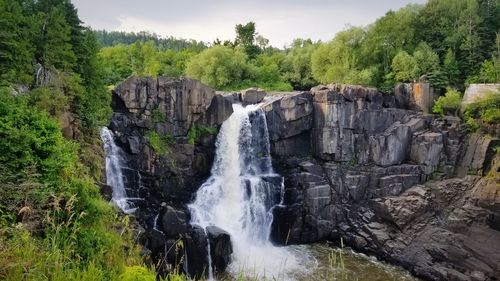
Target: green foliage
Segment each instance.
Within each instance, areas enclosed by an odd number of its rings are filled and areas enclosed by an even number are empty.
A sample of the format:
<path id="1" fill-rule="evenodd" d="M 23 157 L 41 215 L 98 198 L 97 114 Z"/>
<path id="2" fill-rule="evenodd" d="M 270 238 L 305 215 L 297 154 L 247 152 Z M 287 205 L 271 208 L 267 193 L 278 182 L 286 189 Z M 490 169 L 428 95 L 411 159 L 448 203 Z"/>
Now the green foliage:
<path id="1" fill-rule="evenodd" d="M 130 267 L 126 267 L 123 273 L 120 275 L 119 280 L 124 281 L 154 281 L 156 280 L 156 276 L 155 272 L 149 269 L 142 266 L 132 266 Z"/>
<path id="2" fill-rule="evenodd" d="M 418 69 L 418 76 L 424 75 L 428 75 L 438 70 L 440 62 L 438 54 L 432 50 L 432 49 L 428 44 L 424 42 L 420 42 L 420 43 L 414 51 L 413 56 L 417 65 Z"/>
<path id="3" fill-rule="evenodd" d="M 209 135 L 213 135 L 217 134 L 217 128 L 213 127 L 197 126 L 195 125 L 190 128 L 188 132 L 187 139 L 188 137 L 188 143 L 193 145 L 197 143 L 202 136 Z"/>
<path id="4" fill-rule="evenodd" d="M 47 112 L 50 116 L 55 117 L 59 116 L 69 109 L 69 97 L 64 94 L 63 92 L 58 89 L 53 89 L 45 87 L 37 88 L 32 91 L 29 96 L 30 104 L 31 104 L 40 110 Z"/>
<path id="5" fill-rule="evenodd" d="M 287 54 L 282 63 L 282 70 L 284 79 L 291 84 L 294 89 L 303 90 L 308 90 L 319 83 L 313 78 L 311 67 L 311 57 L 318 45 L 309 40 L 295 39 L 290 49 L 287 50 Z"/>
<path id="6" fill-rule="evenodd" d="M 0 144 L 0 162 L 6 168 L 8 173 L 15 174 L 21 179 L 26 177 L 26 172 L 28 168 L 34 169 L 34 171 L 43 175 L 46 180 L 52 180 L 61 175 L 71 162 L 75 160 L 75 156 L 72 152 L 74 149 L 74 145 L 65 141 L 60 132 L 58 123 L 48 118 L 46 114 L 29 107 L 24 99 L 20 98 L 11 97 L 7 91 L 3 90 L 0 94 L 0 134 L 2 141 Z"/>
<path id="7" fill-rule="evenodd" d="M 173 37 L 161 38 L 156 34 L 143 31 L 137 33 L 131 32 L 108 31 L 104 30 L 93 31 L 101 46 L 108 47 L 119 45 L 130 45 L 136 42 L 142 42 L 153 41 L 160 51 L 171 50 L 175 52 L 186 50 L 193 52 L 199 52 L 207 47 L 204 42 L 192 40 L 179 39 Z"/>
<path id="8" fill-rule="evenodd" d="M 29 38 L 29 30 L 22 27 L 27 24 L 28 20 L 22 13 L 21 7 L 17 2 L 8 0 L 0 0 L 0 86 L 9 83 L 24 83 L 29 84 L 32 80 L 32 68 L 31 61 L 34 54 L 34 49 Z"/>
<path id="9" fill-rule="evenodd" d="M 170 148 L 175 142 L 175 140 L 173 136 L 169 134 L 160 135 L 155 131 L 148 131 L 146 134 L 146 138 L 147 138 L 151 147 L 156 154 L 161 155 L 165 155 L 169 153 L 170 153 Z"/>
<path id="10" fill-rule="evenodd" d="M 442 115 L 449 114 L 457 115 L 462 101 L 462 97 L 460 93 L 457 91 L 453 89 L 448 89 L 445 95 L 438 98 L 435 103 L 432 109 L 434 113 Z"/>
<path id="11" fill-rule="evenodd" d="M 464 113 L 464 119 L 472 132 L 478 129 L 483 125 L 494 124 L 500 124 L 500 95 L 491 93 L 482 99 L 474 103 L 470 104 L 465 108 Z"/>
<path id="12" fill-rule="evenodd" d="M 256 31 L 255 22 L 248 22 L 246 25 L 238 24 L 235 26 L 236 37 L 234 45 L 237 46 L 241 46 L 245 52 L 247 56 L 251 59 L 255 58 L 261 51 L 260 47 L 257 45 L 255 43 L 257 35 Z"/>
<path id="13" fill-rule="evenodd" d="M 500 81 L 500 60 L 496 60 L 494 61 L 490 60 L 486 60 L 481 64 L 480 69 L 478 75 L 473 76 L 468 79 L 469 84 L 470 83 L 496 83 Z"/>
<path id="14" fill-rule="evenodd" d="M 65 18 L 62 10 L 57 7 L 53 7 L 46 15 L 38 18 L 39 24 L 43 24 L 43 31 L 39 36 L 38 59 L 47 67 L 52 66 L 58 69 L 65 70 L 70 70 L 76 63 L 76 57 L 73 51 L 71 43 L 71 28 L 68 24 Z"/>
<path id="15" fill-rule="evenodd" d="M 448 85 L 453 86 L 457 86 L 459 83 L 460 71 L 458 61 L 457 63 L 455 54 L 451 48 L 449 48 L 444 58 L 443 65 L 443 70 L 447 80 Z"/>
<path id="16" fill-rule="evenodd" d="M 161 111 L 157 108 L 156 108 L 152 110 L 152 119 L 154 123 L 158 123 L 165 122 L 166 117 L 165 113 Z"/>
<path id="17" fill-rule="evenodd" d="M 45 112 L 29 105 L 27 96 L 12 97 L 4 88 L 0 93 L 0 169 L 0 221 L 2 228 L 0 239 L 0 276 L 5 280 L 115 280 L 127 264 L 140 264 L 137 247 L 133 243 L 132 234 L 127 228 L 128 222 L 119 220 L 111 206 L 101 198 L 98 188 L 79 161 L 77 144 L 64 139 L 56 121 L 49 118 Z M 40 89 L 43 94 L 47 94 L 48 89 Z M 121 234 L 115 231 L 122 227 Z"/>
<path id="18" fill-rule="evenodd" d="M 251 68 L 247 61 L 247 55 L 241 50 L 223 46 L 215 46 L 202 52 L 195 56 L 187 63 L 186 74 L 190 77 L 197 79 L 214 88 L 222 90 L 227 89 L 236 88 L 238 84 L 244 83 L 251 79 Z"/>
<path id="19" fill-rule="evenodd" d="M 401 51 L 393 58 L 391 66 L 396 81 L 401 82 L 410 82 L 416 79 L 419 71 L 417 63 L 414 57 L 413 57 L 404 51 Z"/>
<path id="20" fill-rule="evenodd" d="M 314 78 L 322 83 L 340 83 L 366 85 L 364 86 L 372 85 L 374 70 L 373 68 L 362 68 L 360 62 L 361 49 L 365 36 L 365 31 L 361 28 L 354 27 L 338 33 L 333 40 L 326 44 L 321 45 L 313 52 L 311 60 L 311 67 Z"/>

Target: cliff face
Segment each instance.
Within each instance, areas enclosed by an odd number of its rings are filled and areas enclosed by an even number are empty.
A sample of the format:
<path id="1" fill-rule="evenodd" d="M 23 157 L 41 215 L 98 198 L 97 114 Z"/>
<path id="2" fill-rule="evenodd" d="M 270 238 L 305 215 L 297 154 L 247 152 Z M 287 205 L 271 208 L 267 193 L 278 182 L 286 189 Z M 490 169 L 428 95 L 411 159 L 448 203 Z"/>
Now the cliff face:
<path id="1" fill-rule="evenodd" d="M 128 196 L 144 199 L 134 203 L 140 206 L 139 211 L 144 213 L 138 216 L 144 221 L 144 225 L 153 225 L 153 219 L 159 211 L 161 202 L 168 202 L 173 205 L 182 206 L 189 201 L 203 179 L 208 176 L 214 153 L 215 134 L 201 134 L 194 139 L 189 140 L 188 136 L 190 129 L 203 128 L 217 128 L 232 112 L 231 101 L 225 99 L 213 90 L 197 81 L 189 79 L 175 79 L 159 77 L 158 79 L 131 77 L 116 87 L 113 92 L 112 105 L 114 112 L 110 127 L 119 143 L 128 153 L 125 173 Z M 165 144 L 166 153 L 155 152 L 149 144 L 148 137 L 152 132 L 156 133 Z"/>
<path id="2" fill-rule="evenodd" d="M 369 252 L 411 269 L 415 274 L 430 280 L 487 280 L 500 275 L 500 225 L 497 220 L 500 215 L 500 199 L 497 179 L 480 178 L 489 170 L 496 172 L 496 168 L 487 168 L 493 154 L 492 148 L 498 141 L 476 135 L 468 136 L 459 119 L 450 117 L 442 119 L 416 111 L 400 108 L 391 96 L 385 96 L 375 90 L 352 86 L 331 85 L 312 89 L 310 93 L 296 93 L 271 101 L 264 107 L 267 111 L 269 129 L 273 136 L 273 150 L 279 171 L 285 178 L 285 206 L 275 210 L 273 239 L 280 243 L 309 243 L 326 239 L 339 241 L 341 237 L 350 245 L 361 251 Z"/>
<path id="3" fill-rule="evenodd" d="M 328 239 L 338 241 L 342 237 L 347 244 L 404 266 L 418 275 L 431 280 L 491 280 L 500 274 L 500 202 L 498 184 L 498 164 L 494 165 L 492 147 L 499 144 L 497 140 L 477 135 L 468 135 L 459 119 L 451 117 L 441 118 L 424 114 L 432 91 L 421 85 L 417 87 L 406 85 L 397 87 L 394 95 L 384 95 L 374 89 L 342 85 L 317 86 L 308 92 L 281 93 L 266 98 L 261 106 L 265 111 L 275 168 L 285 179 L 284 206 L 275 208 L 272 238 L 278 244 L 307 243 Z M 156 260 L 162 260 L 164 246 L 170 247 L 181 234 L 185 237 L 188 255 L 197 259 L 189 261 L 190 269 L 202 273 L 206 248 L 203 231 L 189 226 L 189 214 L 185 208 L 202 181 L 208 176 L 213 159 L 215 135 L 202 134 L 193 142 L 188 136 L 193 128 L 218 127 L 232 112 L 231 103 L 238 100 L 251 103 L 261 101 L 264 93 L 254 88 L 241 94 L 222 95 L 191 79 L 145 78 L 131 77 L 113 91 L 114 114 L 110 126 L 120 144 L 127 152 L 126 184 L 129 197 L 139 197 L 137 217 L 146 230 L 144 241 Z M 167 154 L 160 155 L 152 150 L 147 137 L 150 132 L 174 137 Z M 178 257 L 167 257 L 167 262 L 175 264 Z M 496 177 L 483 177 L 487 172 L 495 173 Z"/>

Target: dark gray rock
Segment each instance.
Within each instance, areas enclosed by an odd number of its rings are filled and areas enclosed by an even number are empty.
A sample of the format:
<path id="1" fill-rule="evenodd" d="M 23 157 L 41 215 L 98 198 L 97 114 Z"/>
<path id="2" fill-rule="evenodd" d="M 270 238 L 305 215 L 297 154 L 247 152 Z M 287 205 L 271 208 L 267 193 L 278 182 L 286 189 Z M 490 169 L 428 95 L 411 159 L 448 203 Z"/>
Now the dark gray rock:
<path id="1" fill-rule="evenodd" d="M 164 233 L 167 237 L 176 238 L 187 231 L 188 223 L 189 221 L 185 211 L 176 209 L 170 206 L 164 206 L 160 212 L 161 223 L 161 227 Z"/>
<path id="2" fill-rule="evenodd" d="M 208 267 L 208 242 L 206 234 L 204 229 L 198 226 L 191 226 L 185 236 L 184 241 L 186 251 L 185 251 L 187 262 L 187 270 L 191 278 L 198 279 L 203 279 L 207 276 L 209 268 Z"/>
<path id="3" fill-rule="evenodd" d="M 215 271 L 220 272 L 224 272 L 231 260 L 231 255 L 233 252 L 233 250 L 229 233 L 215 226 L 207 226 L 206 231 L 210 245 L 210 253 L 212 260 L 212 265 Z"/>

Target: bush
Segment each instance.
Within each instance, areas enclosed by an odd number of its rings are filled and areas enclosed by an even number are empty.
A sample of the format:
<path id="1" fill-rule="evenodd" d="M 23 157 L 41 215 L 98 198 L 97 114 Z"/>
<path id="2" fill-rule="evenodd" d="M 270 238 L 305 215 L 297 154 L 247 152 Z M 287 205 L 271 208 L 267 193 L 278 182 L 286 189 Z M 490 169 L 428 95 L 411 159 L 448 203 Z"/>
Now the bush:
<path id="1" fill-rule="evenodd" d="M 433 112 L 442 116 L 446 114 L 452 114 L 456 116 L 460 107 L 462 101 L 462 97 L 460 93 L 457 91 L 453 89 L 448 89 L 445 95 L 438 98 L 435 103 L 432 109 Z"/>
<path id="2" fill-rule="evenodd" d="M 194 126 L 192 126 L 189 130 L 187 135 L 188 139 L 188 143 L 193 145 L 197 143 L 198 142 L 200 137 L 207 135 L 213 135 L 217 134 L 217 129 L 214 127 Z"/>
<path id="3" fill-rule="evenodd" d="M 464 119 L 469 127 L 469 129 L 473 131 L 477 130 L 480 126 L 479 122 L 485 124 L 500 124 L 500 94 L 495 94 L 491 93 L 484 98 L 474 103 L 468 105 L 464 111 Z"/>
<path id="4" fill-rule="evenodd" d="M 101 198 L 98 187 L 88 175 L 87 170 L 79 161 L 77 144 L 64 139 L 56 121 L 48 117 L 46 113 L 29 106 L 25 96 L 14 97 L 4 90 L 0 90 L 0 179 L 0 268 L 0 280 L 115 280 L 127 265 L 141 265 L 139 251 L 132 238 L 132 233 L 128 227 L 128 218 L 120 219 L 109 204 Z"/>

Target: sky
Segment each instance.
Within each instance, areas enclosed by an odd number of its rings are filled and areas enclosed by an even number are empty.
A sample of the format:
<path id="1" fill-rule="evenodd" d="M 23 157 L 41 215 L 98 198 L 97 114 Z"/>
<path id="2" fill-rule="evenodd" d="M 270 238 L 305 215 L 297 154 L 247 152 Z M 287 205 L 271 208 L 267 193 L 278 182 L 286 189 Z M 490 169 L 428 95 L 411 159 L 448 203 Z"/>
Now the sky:
<path id="1" fill-rule="evenodd" d="M 245 24 L 250 21 L 255 21 L 258 33 L 268 39 L 273 46 L 282 47 L 292 42 L 294 38 L 308 38 L 325 41 L 332 39 L 336 33 L 342 30 L 349 25 L 364 26 L 373 22 L 390 10 L 396 10 L 410 3 L 425 3 L 426 0 L 304 0 L 234 0 L 230 1 L 214 0 L 113 0 L 72 0 L 78 11 L 81 19 L 85 25 L 97 29 L 105 29 L 109 31 L 147 31 L 156 33 L 162 37 L 170 36 L 207 42 L 213 42 L 217 37 L 221 40 L 233 40 L 235 36 L 234 26 L 239 23 Z"/>

